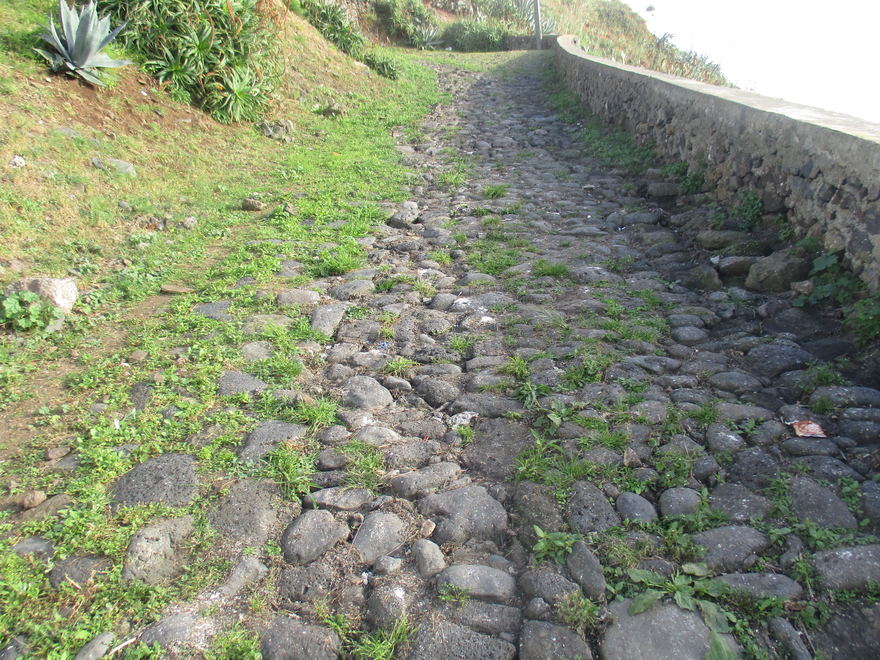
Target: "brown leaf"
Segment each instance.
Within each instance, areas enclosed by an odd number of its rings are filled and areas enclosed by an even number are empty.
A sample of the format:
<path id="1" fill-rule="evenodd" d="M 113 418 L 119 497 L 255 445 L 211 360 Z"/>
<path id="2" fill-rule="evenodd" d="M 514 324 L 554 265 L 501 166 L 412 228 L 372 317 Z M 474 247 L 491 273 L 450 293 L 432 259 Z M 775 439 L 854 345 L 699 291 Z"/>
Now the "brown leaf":
<path id="1" fill-rule="evenodd" d="M 813 437 L 826 438 L 827 436 L 823 428 L 818 423 L 807 420 L 799 420 L 791 423 L 791 424 L 796 435 L 800 437 Z"/>

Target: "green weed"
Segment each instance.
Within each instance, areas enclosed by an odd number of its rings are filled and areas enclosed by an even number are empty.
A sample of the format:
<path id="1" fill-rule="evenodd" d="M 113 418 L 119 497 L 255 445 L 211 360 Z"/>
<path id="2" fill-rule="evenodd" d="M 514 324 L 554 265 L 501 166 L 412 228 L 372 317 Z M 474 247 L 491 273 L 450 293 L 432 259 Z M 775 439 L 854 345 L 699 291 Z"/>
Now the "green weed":
<path id="1" fill-rule="evenodd" d="M 502 197 L 506 194 L 510 187 L 508 184 L 496 184 L 485 186 L 482 191 L 483 196 L 488 199 L 497 199 Z"/>
<path id="2" fill-rule="evenodd" d="M 532 549 L 535 559 L 539 563 L 548 560 L 552 561 L 558 564 L 563 564 L 568 554 L 570 554 L 572 547 L 579 537 L 575 535 L 565 532 L 546 532 L 536 525 L 532 525 L 537 541 Z"/>

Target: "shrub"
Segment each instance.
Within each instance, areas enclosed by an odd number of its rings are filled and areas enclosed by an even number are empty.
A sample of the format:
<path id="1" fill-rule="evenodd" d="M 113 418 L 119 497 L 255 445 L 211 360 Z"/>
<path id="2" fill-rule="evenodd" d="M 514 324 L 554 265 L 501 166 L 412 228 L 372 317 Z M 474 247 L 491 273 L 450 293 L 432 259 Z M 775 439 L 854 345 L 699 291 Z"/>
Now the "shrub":
<path id="1" fill-rule="evenodd" d="M 398 78 L 399 73 L 397 65 L 393 60 L 374 51 L 365 49 L 366 39 L 340 6 L 319 0 L 302 0 L 299 5 L 303 15 L 322 35 L 326 39 L 335 45 L 347 55 L 365 64 L 381 76 L 394 80 Z M 293 2 L 290 9 L 295 10 Z"/>
<path id="2" fill-rule="evenodd" d="M 396 80 L 399 76 L 399 71 L 397 63 L 391 58 L 381 55 L 374 51 L 369 51 L 364 54 L 362 59 L 363 63 L 380 75 L 391 80 Z"/>
<path id="3" fill-rule="evenodd" d="M 276 34 L 268 20 L 263 18 L 257 8 L 258 0 L 160 0 L 99 0 L 99 7 L 118 21 L 128 21 L 128 28 L 119 38 L 131 52 L 142 59 L 145 70 L 170 87 L 172 95 L 204 109 L 221 122 L 255 121 L 267 110 L 280 77 L 281 69 L 277 53 Z"/>
<path id="4" fill-rule="evenodd" d="M 344 53 L 357 59 L 361 57 L 366 41 L 364 36 L 349 18 L 341 6 L 332 4 L 318 0 L 303 0 L 301 4 L 305 17 L 312 25 L 316 27 L 323 37 L 335 45 Z"/>
<path id="5" fill-rule="evenodd" d="M 375 5 L 377 13 L 391 35 L 404 39 L 409 44 L 419 46 L 417 42 L 427 29 L 436 25 L 436 19 L 433 13 L 419 0 L 379 0 Z"/>
<path id="6" fill-rule="evenodd" d="M 505 31 L 501 26 L 469 20 L 463 20 L 451 24 L 443 31 L 442 42 L 454 50 L 468 52 L 481 52 L 502 50 L 505 35 Z"/>

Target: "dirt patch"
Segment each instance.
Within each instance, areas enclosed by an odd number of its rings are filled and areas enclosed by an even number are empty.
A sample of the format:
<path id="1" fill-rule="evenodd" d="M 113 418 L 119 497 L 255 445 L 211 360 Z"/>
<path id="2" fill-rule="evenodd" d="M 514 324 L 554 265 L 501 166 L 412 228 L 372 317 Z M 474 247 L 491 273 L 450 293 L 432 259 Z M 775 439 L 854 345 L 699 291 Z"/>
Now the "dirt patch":
<path id="1" fill-rule="evenodd" d="M 66 413 L 60 412 L 67 408 L 73 411 L 81 401 L 76 395 L 65 388 L 63 383 L 68 375 L 82 371 L 83 367 L 69 356 L 42 361 L 37 370 L 27 377 L 28 397 L 10 404 L 0 415 L 0 421 L 5 431 L 0 444 L 0 460 L 5 460 L 31 448 L 31 441 L 35 434 L 34 426 L 40 408 L 47 408 L 61 416 L 60 429 L 69 428 L 74 423 L 75 412 Z M 149 296 L 129 310 L 123 317 L 123 322 L 145 320 L 160 313 L 171 297 L 166 295 Z M 103 333 L 99 334 L 100 343 L 95 347 L 94 356 L 99 357 L 108 355 L 122 348 L 127 340 L 129 331 L 105 328 Z M 57 347 L 48 346 L 45 353 L 51 354 Z M 50 434 L 48 446 L 60 438 L 53 438 Z"/>

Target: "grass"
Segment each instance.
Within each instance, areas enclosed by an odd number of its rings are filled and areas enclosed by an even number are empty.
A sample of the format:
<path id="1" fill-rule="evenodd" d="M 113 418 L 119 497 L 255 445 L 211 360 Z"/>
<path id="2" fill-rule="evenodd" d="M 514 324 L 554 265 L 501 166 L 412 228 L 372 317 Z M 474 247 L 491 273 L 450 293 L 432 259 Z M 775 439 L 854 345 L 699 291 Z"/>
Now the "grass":
<path id="1" fill-rule="evenodd" d="M 378 492 L 381 477 L 385 471 L 384 460 L 380 451 L 371 445 L 356 441 L 351 441 L 341 446 L 341 451 L 351 459 L 345 469 L 346 475 L 346 482 L 347 486 L 365 488 L 374 493 Z"/>
<path id="2" fill-rule="evenodd" d="M 332 425 L 336 420 L 336 415 L 338 408 L 338 402 L 328 397 L 317 397 L 311 401 L 298 403 L 292 412 L 292 416 L 293 420 L 309 426 L 313 429 L 317 429 Z"/>
<path id="3" fill-rule="evenodd" d="M 506 194 L 510 187 L 508 184 L 495 184 L 484 187 L 482 191 L 483 196 L 488 199 L 497 199 L 502 197 Z"/>
<path id="4" fill-rule="evenodd" d="M 418 362 L 409 359 L 401 356 L 397 356 L 385 364 L 384 371 L 391 375 L 399 377 L 404 375 L 411 368 L 418 366 Z"/>
<path id="5" fill-rule="evenodd" d="M 569 270 L 567 265 L 560 263 L 551 263 L 543 259 L 538 259 L 532 266 L 532 274 L 537 277 L 542 277 L 544 276 L 556 278 L 563 278 L 568 276 Z"/>

